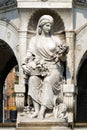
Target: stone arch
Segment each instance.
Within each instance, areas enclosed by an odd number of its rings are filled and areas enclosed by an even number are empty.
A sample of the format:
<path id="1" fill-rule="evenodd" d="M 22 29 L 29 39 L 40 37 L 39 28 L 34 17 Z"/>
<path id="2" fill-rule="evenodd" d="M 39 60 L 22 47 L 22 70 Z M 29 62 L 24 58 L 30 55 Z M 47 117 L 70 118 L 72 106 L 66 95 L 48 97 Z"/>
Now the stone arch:
<path id="1" fill-rule="evenodd" d="M 3 120 L 3 85 L 4 87 L 5 80 L 8 74 L 13 67 L 18 64 L 16 57 L 12 49 L 5 41 L 0 39 L 0 114 L 1 112 L 0 117 L 0 122 L 4 121 Z"/>
<path id="2" fill-rule="evenodd" d="M 53 31 L 55 35 L 57 35 L 61 33 L 63 37 L 65 34 L 64 32 L 65 28 L 64 23 L 62 19 L 56 11 L 51 9 L 38 9 L 37 11 L 36 9 L 34 13 L 33 11 L 33 13 L 30 17 L 30 19 L 28 25 L 28 33 L 30 34 L 32 34 L 30 33 L 35 34 L 35 32 L 39 18 L 43 15 L 46 14 L 50 15 L 54 18 L 54 22 Z"/>
<path id="3" fill-rule="evenodd" d="M 76 38 L 75 53 L 75 79 L 76 83 L 75 81 L 76 84 L 75 84 L 78 88 L 77 87 L 78 91 L 77 100 L 76 108 L 77 106 L 76 117 L 76 121 L 79 122 L 87 122 L 87 117 L 86 119 L 87 115 L 86 116 L 87 110 L 86 112 L 87 108 L 87 99 L 86 101 L 87 97 L 87 78 L 86 80 L 87 74 L 87 22 L 86 24 L 79 28 L 76 32 Z"/>
<path id="4" fill-rule="evenodd" d="M 78 68 L 77 78 L 76 76 L 77 80 L 78 91 L 77 100 L 77 113 L 76 111 L 77 115 L 76 121 L 79 122 L 87 122 L 87 51 L 86 51 L 81 60 Z"/>
<path id="5" fill-rule="evenodd" d="M 77 76 L 80 68 L 85 59 L 86 59 L 86 57 L 87 53 L 86 55 L 87 48 L 87 23 L 81 27 L 76 31 L 76 35 L 75 48 L 75 84 L 77 84 Z"/>
<path id="6" fill-rule="evenodd" d="M 17 51 L 18 39 L 18 33 L 17 28 L 8 20 L 6 19 L 2 20 L 1 18 L 0 23 L 0 114 L 1 112 L 0 117 L 0 122 L 4 121 L 3 120 L 3 87 L 5 80 L 6 77 L 10 71 L 14 66 L 18 64 L 18 55 L 17 53 L 18 49 Z"/>
<path id="7" fill-rule="evenodd" d="M 8 43 L 8 44 L 12 49 L 16 57 L 16 58 L 18 62 L 18 54 L 17 53 L 18 49 L 17 51 L 18 43 L 18 30 L 17 29 L 9 20 L 5 19 L 6 20 L 0 20 L 0 39 L 1 39 L 7 43 Z"/>
<path id="8" fill-rule="evenodd" d="M 76 79 L 78 79 L 79 72 L 81 69 L 83 65 L 87 59 L 87 50 L 82 57 L 80 62 L 78 68 L 76 76 Z"/>

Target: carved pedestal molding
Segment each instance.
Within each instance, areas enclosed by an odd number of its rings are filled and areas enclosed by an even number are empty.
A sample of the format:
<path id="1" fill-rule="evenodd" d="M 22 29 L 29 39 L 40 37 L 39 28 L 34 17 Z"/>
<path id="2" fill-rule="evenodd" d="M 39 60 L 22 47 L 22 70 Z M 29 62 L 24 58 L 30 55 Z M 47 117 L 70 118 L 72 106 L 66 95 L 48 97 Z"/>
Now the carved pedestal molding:
<path id="1" fill-rule="evenodd" d="M 17 110 L 18 112 L 22 112 L 24 108 L 24 98 L 25 88 L 23 86 L 19 85 L 15 85 L 14 88 L 15 88 L 16 96 L 16 102 Z"/>
<path id="2" fill-rule="evenodd" d="M 74 104 L 74 98 L 75 88 L 73 84 L 65 84 L 63 87 L 64 103 L 67 105 L 68 111 L 67 109 L 68 113 L 68 122 L 71 123 L 73 122 L 73 115 L 74 111 L 73 110 L 74 106 L 73 102 Z"/>
<path id="3" fill-rule="evenodd" d="M 17 84 L 19 85 L 15 85 L 14 87 L 16 95 L 16 100 L 17 114 L 17 120 L 16 122 L 17 124 L 16 123 L 17 127 L 19 122 L 20 124 L 21 115 L 23 115 L 24 106 L 24 102 L 25 98 L 24 99 L 25 87 L 23 85 Z"/>

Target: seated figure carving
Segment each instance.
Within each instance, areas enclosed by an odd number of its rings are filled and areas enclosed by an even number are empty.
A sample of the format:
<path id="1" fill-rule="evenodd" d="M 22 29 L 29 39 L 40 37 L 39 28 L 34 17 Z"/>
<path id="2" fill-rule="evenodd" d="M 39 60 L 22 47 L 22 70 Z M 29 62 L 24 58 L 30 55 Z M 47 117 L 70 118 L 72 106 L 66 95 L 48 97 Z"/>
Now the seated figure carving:
<path id="1" fill-rule="evenodd" d="M 68 53 L 68 46 L 64 45 L 58 36 L 54 36 L 52 33 L 52 27 L 54 23 L 54 20 L 52 16 L 48 15 L 45 15 L 41 16 L 38 22 L 37 28 L 36 31 L 36 35 L 32 37 L 29 43 L 29 47 L 27 53 L 27 55 L 25 59 L 25 63 L 22 66 L 25 76 L 26 79 L 28 76 L 28 85 L 29 87 L 28 94 L 32 99 L 33 104 L 34 108 L 34 112 L 31 115 L 32 118 L 38 118 L 43 119 L 46 117 L 46 113 L 51 110 L 54 111 L 54 115 L 54 117 L 58 117 L 58 112 L 57 110 L 57 115 L 55 115 L 56 114 L 56 110 L 57 108 L 59 109 L 61 107 L 56 107 L 56 106 L 60 105 L 61 102 L 63 106 L 63 100 L 61 94 L 62 89 L 61 85 L 63 80 L 63 71 L 64 71 L 62 63 L 66 58 L 66 54 Z M 62 116 L 63 119 L 63 113 L 60 117 Z M 65 119 L 65 115 L 64 113 L 64 117 Z M 64 105 L 65 107 L 65 104 Z M 64 109 L 65 111 L 65 108 Z M 59 111 L 60 113 L 60 110 Z"/>

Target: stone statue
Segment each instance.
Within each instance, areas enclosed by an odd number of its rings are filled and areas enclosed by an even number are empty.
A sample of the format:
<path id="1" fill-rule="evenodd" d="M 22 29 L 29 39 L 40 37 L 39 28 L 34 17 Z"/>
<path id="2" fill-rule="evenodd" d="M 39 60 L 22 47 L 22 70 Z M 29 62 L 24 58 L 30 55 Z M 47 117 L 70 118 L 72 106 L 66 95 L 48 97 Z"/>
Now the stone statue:
<path id="1" fill-rule="evenodd" d="M 57 115 L 55 115 L 56 113 L 54 109 L 55 108 L 55 104 L 56 105 L 58 109 L 57 110 L 60 108 L 60 103 L 61 103 L 63 107 L 63 101 L 61 97 L 62 97 L 61 90 L 62 92 L 61 86 L 63 79 L 63 71 L 64 71 L 62 63 L 66 58 L 65 59 L 67 52 L 68 54 L 68 47 L 63 44 L 59 37 L 55 36 L 52 35 L 52 26 L 54 22 L 54 20 L 52 16 L 48 15 L 45 15 L 41 16 L 38 22 L 36 33 L 36 35 L 32 37 L 29 43 L 29 47 L 27 53 L 27 55 L 25 59 L 25 63 L 22 66 L 25 76 L 28 80 L 28 85 L 29 87 L 28 94 L 32 99 L 34 107 L 34 111 L 31 115 L 32 118 L 38 118 L 42 119 L 46 117 L 46 113 L 51 110 L 53 111 L 53 109 L 55 117 L 58 117 L 58 112 L 57 113 Z M 67 110 L 65 107 L 64 108 L 64 110 Z M 60 117 L 62 116 L 63 119 L 63 113 Z M 64 117 L 65 119 L 65 115 L 64 113 Z"/>

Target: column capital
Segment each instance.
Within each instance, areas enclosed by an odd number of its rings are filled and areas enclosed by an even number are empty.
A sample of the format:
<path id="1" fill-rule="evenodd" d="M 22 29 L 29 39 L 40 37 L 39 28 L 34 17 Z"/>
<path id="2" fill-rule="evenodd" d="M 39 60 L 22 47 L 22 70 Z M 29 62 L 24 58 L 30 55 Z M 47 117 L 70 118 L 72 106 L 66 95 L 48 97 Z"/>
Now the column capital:
<path id="1" fill-rule="evenodd" d="M 24 38 L 25 37 L 26 39 L 27 35 L 27 31 L 25 30 L 18 30 L 19 36 L 19 38 Z"/>
<path id="2" fill-rule="evenodd" d="M 75 31 L 73 30 L 67 30 L 65 31 L 66 37 L 74 37 L 75 35 Z"/>
<path id="3" fill-rule="evenodd" d="M 63 87 L 63 93 L 74 93 L 75 92 L 75 88 L 74 84 L 64 84 Z"/>
<path id="4" fill-rule="evenodd" d="M 25 93 L 25 86 L 21 84 L 16 84 L 14 87 L 15 92 L 18 93 Z"/>
<path id="5" fill-rule="evenodd" d="M 28 31 L 27 30 L 19 29 L 18 32 L 21 33 L 27 33 Z"/>

